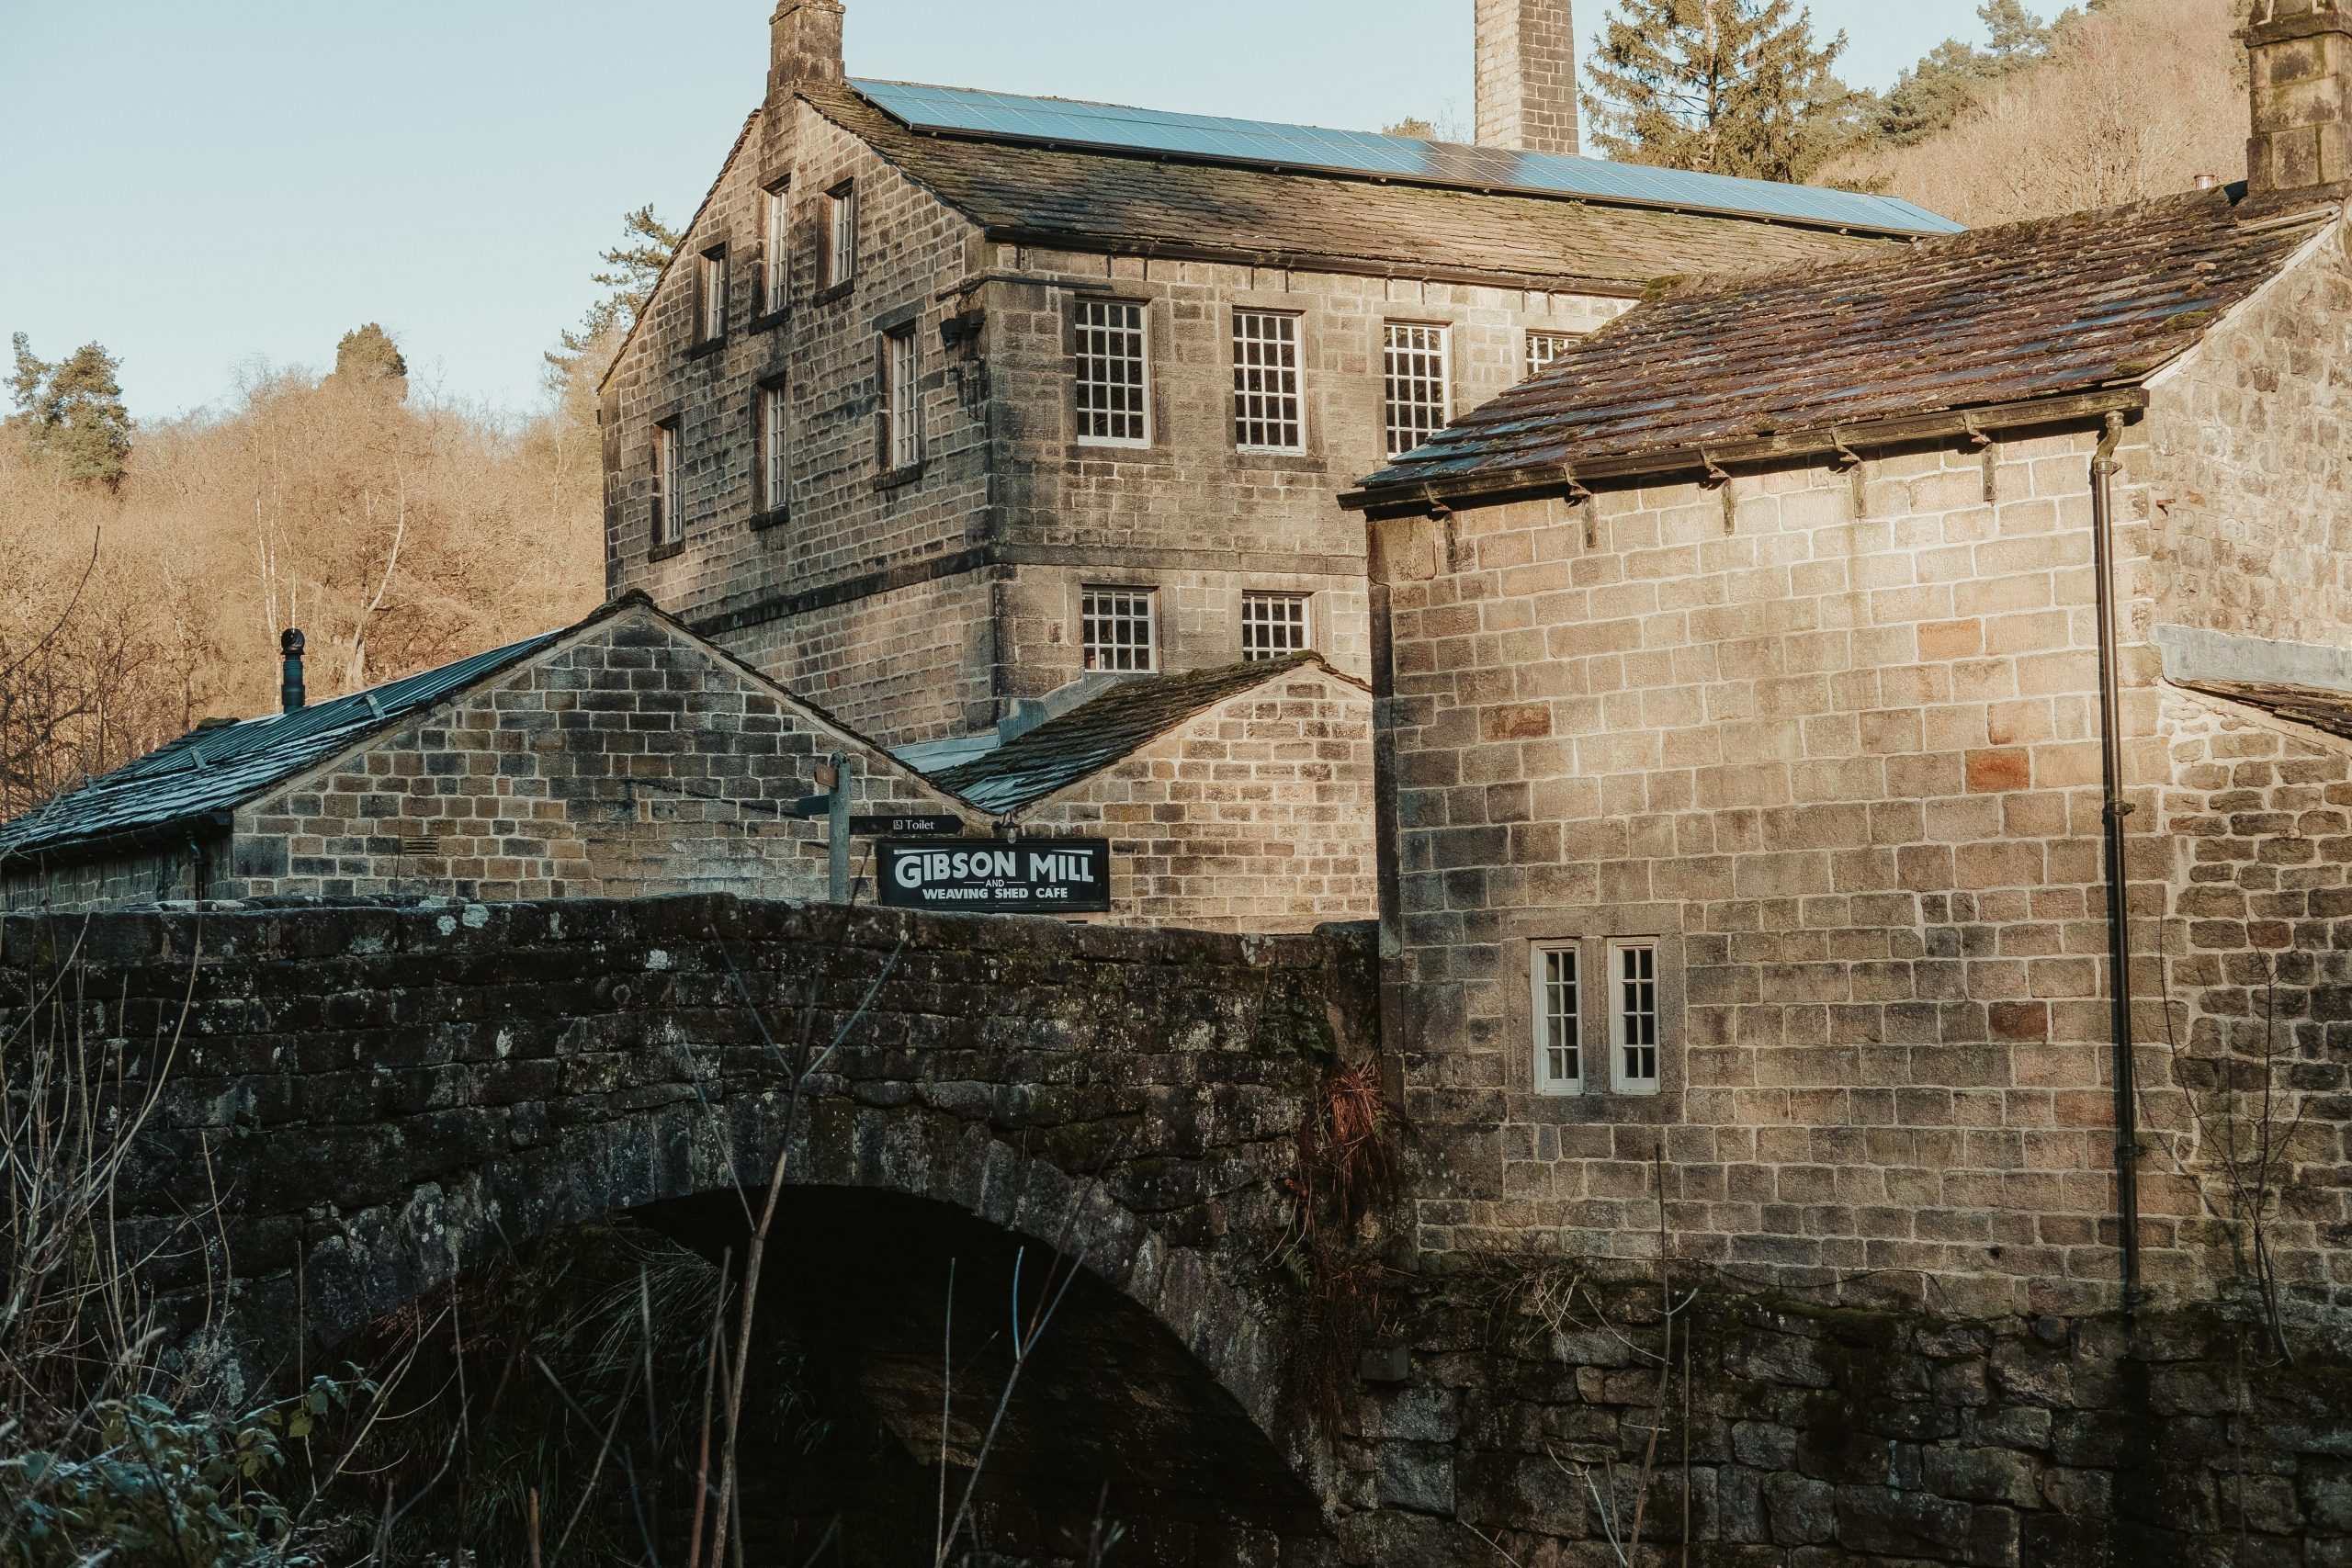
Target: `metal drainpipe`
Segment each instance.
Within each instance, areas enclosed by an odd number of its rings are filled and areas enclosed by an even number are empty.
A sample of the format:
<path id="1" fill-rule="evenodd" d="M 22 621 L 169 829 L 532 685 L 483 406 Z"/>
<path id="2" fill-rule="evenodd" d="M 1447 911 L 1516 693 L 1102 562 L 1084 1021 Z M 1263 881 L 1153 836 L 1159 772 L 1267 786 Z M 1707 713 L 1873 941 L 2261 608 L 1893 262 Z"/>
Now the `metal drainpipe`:
<path id="1" fill-rule="evenodd" d="M 2141 1294 L 2136 1168 L 2137 1121 L 2125 821 L 2132 808 L 2125 800 L 2115 592 L 2112 481 L 2120 466 L 2115 456 L 2126 421 L 2121 412 L 2108 412 L 2091 468 L 2103 753 L 2103 822 L 2109 924 L 2115 1096 L 2115 1155 L 2123 1315 L 2128 1322 L 2135 1314 Z"/>

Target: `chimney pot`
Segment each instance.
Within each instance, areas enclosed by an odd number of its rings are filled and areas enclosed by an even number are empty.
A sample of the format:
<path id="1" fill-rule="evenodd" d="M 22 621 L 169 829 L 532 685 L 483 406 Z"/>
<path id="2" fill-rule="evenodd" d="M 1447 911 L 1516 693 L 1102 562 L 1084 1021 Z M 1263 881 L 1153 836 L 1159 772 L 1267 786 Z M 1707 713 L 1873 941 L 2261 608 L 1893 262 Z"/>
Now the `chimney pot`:
<path id="1" fill-rule="evenodd" d="M 2352 13 L 2332 0 L 2267 0 L 2241 34 L 2249 54 L 2252 121 L 2248 151 L 2248 202 L 2256 206 L 2277 206 L 2352 194 Z"/>
<path id="2" fill-rule="evenodd" d="M 288 628 L 281 634 L 281 650 L 283 657 L 281 696 L 283 710 L 289 713 L 306 706 L 304 667 L 305 637 L 300 630 Z"/>
<path id="3" fill-rule="evenodd" d="M 771 22 L 772 35 L 771 98 L 783 97 L 800 88 L 839 86 L 845 78 L 843 52 L 843 9 L 840 0 L 781 0 Z"/>
<path id="4" fill-rule="evenodd" d="M 1476 141 L 1482 147 L 1575 155 L 1578 151 L 1577 92 L 1571 0 L 1476 0 Z"/>
<path id="5" fill-rule="evenodd" d="M 2199 191 L 2209 191 L 2216 188 L 2219 183 L 2218 175 L 2211 174 L 2199 174 L 2194 177 L 2194 188 Z"/>

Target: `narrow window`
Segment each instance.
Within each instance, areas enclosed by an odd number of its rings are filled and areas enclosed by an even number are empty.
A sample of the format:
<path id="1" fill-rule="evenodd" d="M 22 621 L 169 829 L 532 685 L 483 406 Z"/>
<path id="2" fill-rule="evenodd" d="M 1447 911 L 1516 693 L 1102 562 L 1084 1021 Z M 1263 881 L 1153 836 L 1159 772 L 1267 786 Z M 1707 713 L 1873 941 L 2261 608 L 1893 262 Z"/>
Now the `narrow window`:
<path id="1" fill-rule="evenodd" d="M 1610 943 L 1609 955 L 1612 987 L 1611 1022 L 1614 1089 L 1627 1094 L 1655 1094 L 1659 1089 L 1659 1024 L 1656 943 L 1648 941 L 1622 941 Z"/>
<path id="2" fill-rule="evenodd" d="M 681 468 L 681 440 L 679 428 L 673 423 L 655 426 L 653 447 L 652 496 L 655 543 L 662 547 L 681 542 L 684 530 L 684 488 Z"/>
<path id="3" fill-rule="evenodd" d="M 1148 355 L 1144 307 L 1138 304 L 1081 299 L 1074 307 L 1077 437 L 1080 443 L 1140 446 L 1149 445 Z"/>
<path id="4" fill-rule="evenodd" d="M 1531 331 L 1526 334 L 1526 374 L 1530 377 L 1539 374 L 1562 355 L 1576 340 L 1576 334 L 1563 333 Z"/>
<path id="5" fill-rule="evenodd" d="M 1581 1091 L 1583 1077 L 1578 951 L 1574 944 L 1535 947 L 1532 955 L 1534 1084 L 1537 1093 L 1573 1093 Z"/>
<path id="6" fill-rule="evenodd" d="M 826 234 L 827 243 L 826 283 L 828 288 L 847 285 L 854 276 L 857 254 L 857 208 L 854 186 L 846 183 L 828 194 L 826 209 Z"/>
<path id="7" fill-rule="evenodd" d="M 789 265 L 789 226 L 788 185 L 781 184 L 764 193 L 764 254 L 763 310 L 773 315 L 786 310 L 788 302 Z"/>
<path id="8" fill-rule="evenodd" d="M 1244 659 L 1251 660 L 1272 660 L 1306 651 L 1308 648 L 1308 594 L 1244 592 L 1242 603 L 1242 640 Z"/>
<path id="9" fill-rule="evenodd" d="M 727 252 L 723 246 L 703 253 L 701 269 L 701 305 L 700 337 L 705 343 L 717 341 L 725 335 L 727 324 L 728 284 Z"/>
<path id="10" fill-rule="evenodd" d="M 1236 310 L 1233 320 L 1233 339 L 1236 446 L 1239 450 L 1295 453 L 1304 450 L 1299 362 L 1299 321 L 1296 315 Z"/>
<path id="11" fill-rule="evenodd" d="M 1156 669 L 1155 592 L 1148 589 L 1085 588 L 1081 596 L 1081 637 L 1085 666 L 1090 671 L 1150 671 Z"/>
<path id="12" fill-rule="evenodd" d="M 1385 354 L 1386 451 L 1393 457 L 1421 446 L 1449 422 L 1448 331 L 1442 324 L 1387 323 Z"/>
<path id="13" fill-rule="evenodd" d="M 885 386 L 882 449 L 886 468 L 892 471 L 913 468 L 921 459 L 922 452 L 918 388 L 918 341 L 914 324 L 884 333 L 882 356 Z"/>
<path id="14" fill-rule="evenodd" d="M 788 414 L 787 388 L 781 383 L 762 388 L 759 394 L 758 438 L 760 485 L 759 510 L 764 513 L 782 513 L 788 505 Z"/>

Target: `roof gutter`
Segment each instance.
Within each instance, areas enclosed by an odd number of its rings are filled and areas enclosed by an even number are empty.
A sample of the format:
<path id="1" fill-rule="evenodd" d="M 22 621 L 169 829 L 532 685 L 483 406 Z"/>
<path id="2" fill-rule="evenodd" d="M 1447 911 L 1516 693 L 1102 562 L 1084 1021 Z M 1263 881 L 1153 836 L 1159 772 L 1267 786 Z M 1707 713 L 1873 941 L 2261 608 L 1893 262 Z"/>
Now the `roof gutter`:
<path id="1" fill-rule="evenodd" d="M 1363 486 L 1339 497 L 1340 506 L 1377 519 L 1424 514 L 1436 507 L 1459 510 L 1585 491 L 1600 482 L 1675 476 L 1707 479 L 1733 465 L 1752 466 L 1839 457 L 1857 449 L 1926 444 L 2138 412 L 2148 405 L 2147 390 L 2137 383 L 2078 394 L 1786 431 L 1748 440 L 1668 448 L 1578 461 L 1531 464 L 1493 474 L 1418 479 Z"/>

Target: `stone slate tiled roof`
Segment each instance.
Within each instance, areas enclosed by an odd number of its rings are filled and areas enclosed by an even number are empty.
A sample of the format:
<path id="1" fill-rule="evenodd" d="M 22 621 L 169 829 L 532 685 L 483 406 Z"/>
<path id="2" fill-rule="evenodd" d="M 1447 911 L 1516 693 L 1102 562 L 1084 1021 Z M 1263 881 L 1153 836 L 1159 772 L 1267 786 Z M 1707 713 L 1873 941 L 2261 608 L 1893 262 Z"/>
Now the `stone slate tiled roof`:
<path id="1" fill-rule="evenodd" d="M 62 795 L 0 827 L 0 863 L 155 840 L 166 834 L 218 830 L 235 808 L 317 763 L 527 659 L 573 628 L 551 632 L 364 692 L 283 713 L 201 728 Z"/>
<path id="2" fill-rule="evenodd" d="M 1574 281 L 1628 295 L 1659 276 L 1740 271 L 1885 250 L 1887 240 L 1737 217 L 1609 205 L 1600 202 L 1193 161 L 914 130 L 848 89 L 807 91 L 806 99 L 927 189 L 1004 241 L 1312 265 L 1344 271 L 1521 279 L 1561 287 Z"/>
<path id="3" fill-rule="evenodd" d="M 2189 689 L 2263 709 L 2279 718 L 2304 725 L 2346 739 L 2352 739 L 2352 693 L 2289 683 L 2222 681 L 2187 682 Z"/>
<path id="4" fill-rule="evenodd" d="M 1509 390 L 1366 480 L 1351 502 L 1506 489 L 1515 477 L 1639 471 L 1645 458 L 1898 416 L 1979 408 L 2136 385 L 2194 345 L 2221 315 L 2278 273 L 2335 210 L 2242 225 L 2228 190 L 2213 190 L 1934 239 L 1860 260 L 1670 291 L 1567 347 L 1544 373 Z"/>
<path id="5" fill-rule="evenodd" d="M 1127 681 L 1019 736 L 984 756 L 931 775 L 932 781 L 984 809 L 1001 814 L 1012 813 L 1128 757 L 1161 735 L 1222 702 L 1306 666 L 1334 673 L 1313 653 L 1304 653 L 1278 660 L 1260 660 L 1199 671 L 1140 677 Z"/>

